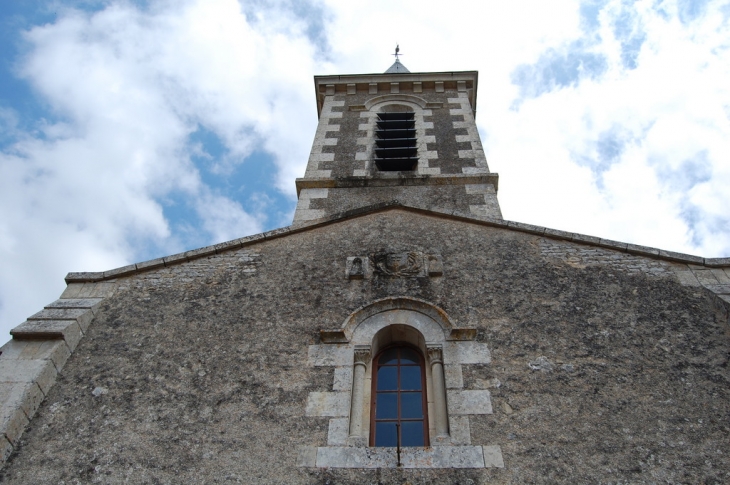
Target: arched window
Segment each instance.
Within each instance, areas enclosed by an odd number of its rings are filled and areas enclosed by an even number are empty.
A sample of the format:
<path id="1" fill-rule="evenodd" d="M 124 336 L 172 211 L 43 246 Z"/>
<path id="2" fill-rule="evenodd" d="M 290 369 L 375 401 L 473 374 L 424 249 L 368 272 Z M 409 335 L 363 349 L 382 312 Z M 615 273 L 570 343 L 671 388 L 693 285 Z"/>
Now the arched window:
<path id="1" fill-rule="evenodd" d="M 400 446 L 429 446 L 426 392 L 426 382 L 424 360 L 419 351 L 408 345 L 398 344 L 387 348 L 380 352 L 373 361 L 373 366 L 370 441 L 371 446 L 386 447 L 396 447 L 400 435 Z"/>

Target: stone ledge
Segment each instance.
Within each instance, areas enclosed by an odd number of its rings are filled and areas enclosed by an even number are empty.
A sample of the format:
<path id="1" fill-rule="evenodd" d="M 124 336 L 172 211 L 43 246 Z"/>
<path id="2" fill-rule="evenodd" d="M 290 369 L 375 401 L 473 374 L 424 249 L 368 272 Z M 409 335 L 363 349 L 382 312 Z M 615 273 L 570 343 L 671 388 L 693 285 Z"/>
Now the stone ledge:
<path id="1" fill-rule="evenodd" d="M 85 309 L 90 310 L 95 314 L 96 314 L 103 298 L 72 298 L 68 299 L 59 299 L 43 307 L 46 309 Z"/>
<path id="2" fill-rule="evenodd" d="M 492 185 L 496 194 L 498 190 L 498 173 L 462 174 L 443 174 L 421 175 L 405 178 L 396 172 L 385 172 L 376 178 L 368 176 L 356 176 L 337 178 L 300 178 L 296 179 L 297 194 L 299 195 L 303 189 L 348 188 L 371 187 L 414 186 L 441 185 Z"/>
<path id="3" fill-rule="evenodd" d="M 53 340 L 57 339 L 64 340 L 72 351 L 77 346 L 83 335 L 81 328 L 77 322 L 73 320 L 29 320 L 9 331 L 14 340 Z"/>
<path id="4" fill-rule="evenodd" d="M 432 447 L 407 447 L 401 448 L 401 468 L 414 469 L 457 468 L 471 468 L 504 467 L 500 446 L 434 446 Z M 300 449 L 298 461 L 299 466 L 326 468 L 361 468 L 365 469 L 380 468 L 398 468 L 396 448 L 392 447 L 370 447 L 366 448 L 352 447 L 304 447 Z M 316 448 L 316 454 L 311 450 Z"/>
<path id="5" fill-rule="evenodd" d="M 27 322 L 26 322 L 12 331 L 11 334 L 17 329 L 27 324 L 29 325 L 33 322 L 52 321 L 70 321 L 78 323 L 82 332 L 86 332 L 94 316 L 93 312 L 89 309 L 71 308 L 47 308 L 29 317 Z"/>

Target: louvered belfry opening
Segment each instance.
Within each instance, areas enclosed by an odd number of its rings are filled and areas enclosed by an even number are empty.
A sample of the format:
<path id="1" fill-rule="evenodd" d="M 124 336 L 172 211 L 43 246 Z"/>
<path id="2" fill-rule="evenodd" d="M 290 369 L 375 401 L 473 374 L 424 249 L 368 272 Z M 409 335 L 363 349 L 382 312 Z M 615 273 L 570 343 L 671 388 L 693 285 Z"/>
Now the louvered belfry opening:
<path id="1" fill-rule="evenodd" d="M 417 155 L 415 121 L 413 112 L 383 112 L 378 114 L 376 134 L 375 161 L 377 168 L 381 171 L 409 171 L 415 169 L 418 161 Z"/>

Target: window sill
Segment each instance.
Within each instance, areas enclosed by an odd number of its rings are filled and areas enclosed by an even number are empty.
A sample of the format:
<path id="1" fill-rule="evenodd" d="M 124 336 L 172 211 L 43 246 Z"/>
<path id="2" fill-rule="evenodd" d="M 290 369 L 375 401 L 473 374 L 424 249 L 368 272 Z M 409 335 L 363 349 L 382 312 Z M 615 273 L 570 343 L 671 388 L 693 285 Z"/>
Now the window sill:
<path id="1" fill-rule="evenodd" d="M 413 447 L 401 448 L 401 458 L 402 468 L 434 469 L 439 468 L 504 468 L 501 450 L 500 446 L 433 446 L 431 447 Z M 300 449 L 298 465 L 302 467 L 335 468 L 361 468 L 365 469 L 380 468 L 397 468 L 396 448 L 382 447 L 370 447 L 366 448 L 352 447 L 315 447 L 307 446 Z"/>

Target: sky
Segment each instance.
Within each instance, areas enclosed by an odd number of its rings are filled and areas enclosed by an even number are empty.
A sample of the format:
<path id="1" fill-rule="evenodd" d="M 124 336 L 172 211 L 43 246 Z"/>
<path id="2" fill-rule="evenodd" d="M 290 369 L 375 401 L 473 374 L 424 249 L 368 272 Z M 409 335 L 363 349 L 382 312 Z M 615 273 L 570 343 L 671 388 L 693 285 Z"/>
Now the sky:
<path id="1" fill-rule="evenodd" d="M 506 219 L 707 257 L 730 257 L 730 0 L 554 0 L 474 2 L 289 0 L 107 0 L 0 0 L 0 342 L 9 339 L 8 331 L 61 295 L 69 271 L 101 271 L 289 225 L 296 202 L 294 179 L 303 175 L 317 122 L 313 75 L 384 72 L 393 61 L 391 54 L 399 43 L 402 63 L 412 72 L 479 70 L 477 123 L 491 171 L 500 174 L 499 201 Z"/>

